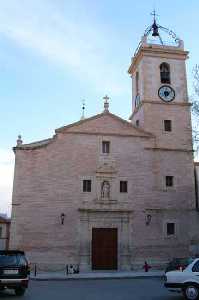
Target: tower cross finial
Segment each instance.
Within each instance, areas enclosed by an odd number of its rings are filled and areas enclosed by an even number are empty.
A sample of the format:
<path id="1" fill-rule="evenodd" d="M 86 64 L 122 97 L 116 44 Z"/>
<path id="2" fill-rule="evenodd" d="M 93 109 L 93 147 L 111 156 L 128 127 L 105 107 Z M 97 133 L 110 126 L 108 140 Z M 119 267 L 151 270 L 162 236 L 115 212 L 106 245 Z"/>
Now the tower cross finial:
<path id="1" fill-rule="evenodd" d="M 159 15 L 155 12 L 157 11 L 154 9 L 151 14 L 153 16 L 154 20 L 154 23 L 156 21 L 156 17 Z"/>

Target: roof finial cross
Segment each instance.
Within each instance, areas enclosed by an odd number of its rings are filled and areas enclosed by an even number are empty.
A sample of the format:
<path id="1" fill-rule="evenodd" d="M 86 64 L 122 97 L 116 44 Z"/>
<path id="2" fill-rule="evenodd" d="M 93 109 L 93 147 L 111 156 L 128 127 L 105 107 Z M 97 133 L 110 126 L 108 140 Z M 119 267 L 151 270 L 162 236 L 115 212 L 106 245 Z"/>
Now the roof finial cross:
<path id="1" fill-rule="evenodd" d="M 103 97 L 104 101 L 104 112 L 107 112 L 109 108 L 109 104 L 108 100 L 111 99 L 106 95 Z"/>

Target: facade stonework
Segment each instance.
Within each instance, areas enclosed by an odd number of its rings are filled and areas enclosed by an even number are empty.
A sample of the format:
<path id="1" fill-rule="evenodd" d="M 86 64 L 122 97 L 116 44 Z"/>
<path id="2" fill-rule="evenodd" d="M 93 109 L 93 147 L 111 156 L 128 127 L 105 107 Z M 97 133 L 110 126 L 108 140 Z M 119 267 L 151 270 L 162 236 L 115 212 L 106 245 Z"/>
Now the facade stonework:
<path id="1" fill-rule="evenodd" d="M 197 219 L 194 168 L 192 147 L 190 107 L 188 101 L 185 62 L 188 53 L 180 47 L 159 46 L 143 43 L 134 57 L 129 72 L 132 78 L 133 94 L 133 109 L 130 121 L 126 121 L 110 113 L 107 108 L 103 113 L 56 130 L 53 138 L 30 144 L 19 143 L 14 149 L 16 154 L 10 248 L 22 249 L 26 251 L 32 263 L 36 263 L 43 267 L 54 269 L 69 264 L 78 264 L 81 272 L 93 269 L 92 259 L 93 255 L 92 234 L 94 228 L 117 229 L 117 270 L 128 270 L 139 267 L 146 260 L 155 266 L 163 264 L 173 257 L 182 257 L 190 255 L 198 241 L 197 234 Z M 161 86 L 159 66 L 163 62 L 170 64 L 171 82 L 170 86 L 175 90 L 175 99 L 167 104 L 158 97 L 158 90 Z M 164 132 L 164 120 L 172 120 L 172 132 Z M 83 186 L 84 179 L 91 182 L 91 190 L 85 192 Z M 102 141 L 109 142 L 109 153 L 103 153 Z M 126 182 L 127 188 L 126 192 L 121 192 L 121 182 Z M 136 75 L 139 71 L 138 93 L 136 93 Z M 172 180 L 171 186 L 166 186 L 166 176 Z M 139 96 L 139 105 L 135 107 L 135 98 Z M 59 218 L 64 215 L 63 223 Z"/>

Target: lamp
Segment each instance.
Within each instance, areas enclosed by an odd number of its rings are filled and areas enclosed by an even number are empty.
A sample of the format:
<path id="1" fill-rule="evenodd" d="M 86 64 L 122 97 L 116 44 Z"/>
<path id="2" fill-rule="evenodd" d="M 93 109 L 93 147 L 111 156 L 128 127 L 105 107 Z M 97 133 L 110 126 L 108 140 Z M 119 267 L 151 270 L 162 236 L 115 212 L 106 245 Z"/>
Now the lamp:
<path id="1" fill-rule="evenodd" d="M 64 224 L 65 214 L 63 213 L 62 212 L 60 216 L 61 222 L 62 226 Z"/>
<path id="2" fill-rule="evenodd" d="M 147 214 L 145 220 L 146 225 L 148 226 L 151 222 L 152 216 L 149 214 Z"/>

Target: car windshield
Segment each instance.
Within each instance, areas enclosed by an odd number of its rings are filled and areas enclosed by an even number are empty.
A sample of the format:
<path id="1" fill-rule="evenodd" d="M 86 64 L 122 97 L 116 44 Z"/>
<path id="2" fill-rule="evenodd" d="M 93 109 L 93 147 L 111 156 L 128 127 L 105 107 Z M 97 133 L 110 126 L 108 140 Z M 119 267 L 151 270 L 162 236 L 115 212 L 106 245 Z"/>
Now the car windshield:
<path id="1" fill-rule="evenodd" d="M 15 265 L 19 265 L 19 260 L 20 262 L 19 255 L 15 254 L 0 254 L 0 267 L 9 266 Z"/>
<path id="2" fill-rule="evenodd" d="M 194 258 L 189 258 L 188 260 L 188 264 L 184 270 L 186 270 L 189 266 L 194 260 Z"/>

